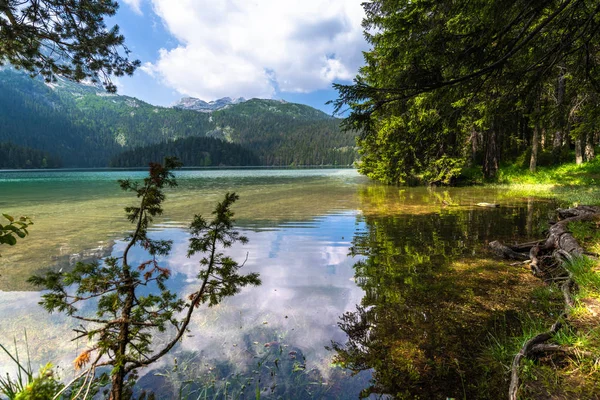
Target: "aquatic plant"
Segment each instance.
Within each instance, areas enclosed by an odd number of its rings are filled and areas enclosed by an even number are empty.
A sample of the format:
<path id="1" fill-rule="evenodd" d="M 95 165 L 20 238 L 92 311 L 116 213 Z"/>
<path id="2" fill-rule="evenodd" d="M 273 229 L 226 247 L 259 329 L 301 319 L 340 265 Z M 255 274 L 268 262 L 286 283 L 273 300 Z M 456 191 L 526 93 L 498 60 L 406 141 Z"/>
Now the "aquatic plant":
<path id="1" fill-rule="evenodd" d="M 171 252 L 172 241 L 150 239 L 148 229 L 154 217 L 163 214 L 164 188 L 178 185 L 171 170 L 182 165 L 175 159 L 166 158 L 164 165 L 151 162 L 148 177 L 141 182 L 118 181 L 122 189 L 134 193 L 139 200 L 139 205 L 125 207 L 127 218 L 136 228 L 126 239 L 126 246 L 121 256 L 105 258 L 102 262 L 78 263 L 71 272 L 49 272 L 44 276 L 32 276 L 29 281 L 48 290 L 40 303 L 47 311 L 63 313 L 82 323 L 76 330 L 76 339 L 85 338 L 91 343 L 74 361 L 75 368 L 84 371 L 79 375 L 87 385 L 91 385 L 97 367 L 111 366 L 110 400 L 119 400 L 125 398 L 127 378 L 132 376 L 138 368 L 150 365 L 165 355 L 180 341 L 187 330 L 193 313 L 201 305 L 215 306 L 225 297 L 234 295 L 244 286 L 261 284 L 257 273 L 241 275 L 237 272 L 242 266 L 221 251 L 237 242 L 246 243 L 247 239 L 234 229 L 231 206 L 239 197 L 234 193 L 227 193 L 223 201 L 217 204 L 210 222 L 196 214 L 190 226 L 191 235 L 188 256 L 200 253 L 206 255 L 200 260 L 199 287 L 184 299 L 166 288 L 172 271 L 160 265 L 157 257 L 167 255 Z M 144 249 L 151 258 L 137 265 L 132 264 L 129 257 L 130 251 L 136 246 Z M 154 339 L 156 332 L 165 332 L 169 327 L 172 335 L 166 342 L 156 346 Z M 95 315 L 82 311 L 86 305 L 95 307 Z"/>

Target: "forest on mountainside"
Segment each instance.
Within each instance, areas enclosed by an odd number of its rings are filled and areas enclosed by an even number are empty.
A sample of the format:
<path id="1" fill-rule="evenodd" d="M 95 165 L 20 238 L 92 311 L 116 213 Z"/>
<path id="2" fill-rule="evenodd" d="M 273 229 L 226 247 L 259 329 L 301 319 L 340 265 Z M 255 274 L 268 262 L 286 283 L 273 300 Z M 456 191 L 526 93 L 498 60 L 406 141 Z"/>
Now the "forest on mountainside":
<path id="1" fill-rule="evenodd" d="M 428 0 L 406 1 L 375 0 L 365 4 L 365 34 L 373 49 L 365 53 L 365 63 L 352 85 L 335 85 L 341 95 L 336 104 L 338 110 L 349 107 L 351 112 L 345 126 L 360 133 L 361 171 L 372 178 L 388 183 L 453 183 L 470 169 L 486 179 L 494 179 L 501 164 L 519 160 L 533 171 L 540 165 L 574 161 L 580 163 L 594 159 L 600 136 L 600 114 L 597 107 L 600 89 L 600 4 L 591 0 L 537 1 L 516 0 L 433 2 Z"/>
<path id="2" fill-rule="evenodd" d="M 62 164 L 61 160 L 43 151 L 15 145 L 11 143 L 0 143 L 0 169 L 33 169 L 56 168 L 60 168 Z"/>
<path id="3" fill-rule="evenodd" d="M 197 166 L 255 166 L 260 165 L 259 158 L 251 151 L 239 145 L 228 143 L 220 139 L 201 137 L 191 137 L 137 148 L 122 153 L 110 160 L 109 167 L 135 167 L 148 166 L 151 162 L 160 163 L 167 157 L 175 157 L 187 167 Z"/>
<path id="4" fill-rule="evenodd" d="M 151 145 L 165 143 L 189 137 L 210 137 L 241 146 L 257 156 L 261 165 L 351 165 L 356 160 L 355 133 L 341 131 L 340 120 L 308 106 L 271 100 L 253 99 L 210 114 L 175 108 L 157 107 L 131 97 L 109 94 L 97 87 L 59 79 L 53 83 L 48 84 L 6 67 L 0 71 L 0 143 L 8 142 L 47 152 L 61 159 L 64 167 L 107 167 L 113 158 L 124 152 Z"/>

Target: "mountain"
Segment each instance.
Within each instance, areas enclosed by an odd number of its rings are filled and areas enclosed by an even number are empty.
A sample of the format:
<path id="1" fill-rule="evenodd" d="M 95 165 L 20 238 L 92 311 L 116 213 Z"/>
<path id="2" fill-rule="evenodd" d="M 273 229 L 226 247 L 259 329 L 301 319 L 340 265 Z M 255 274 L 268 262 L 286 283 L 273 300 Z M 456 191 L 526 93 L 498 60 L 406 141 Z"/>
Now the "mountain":
<path id="1" fill-rule="evenodd" d="M 262 165 L 350 165 L 356 158 L 354 133 L 340 131 L 339 120 L 308 106 L 272 100 L 254 99 L 244 101 L 227 99 L 212 102 L 212 107 L 219 108 L 211 112 L 199 112 L 186 108 L 202 101 L 183 101 L 178 104 L 187 106 L 169 108 L 154 106 L 133 97 L 109 94 L 94 85 L 79 84 L 60 79 L 52 83 L 46 83 L 10 68 L 1 68 L 0 73 L 0 143 L 11 143 L 18 146 L 39 150 L 61 161 L 64 167 L 107 167 L 110 160 L 123 152 L 155 144 L 165 143 L 189 137 L 205 137 L 239 145 L 253 153 Z"/>
<path id="2" fill-rule="evenodd" d="M 184 97 L 172 107 L 186 110 L 190 110 L 202 112 L 211 112 L 220 110 L 225 108 L 231 105 L 237 104 L 247 101 L 243 97 L 232 99 L 230 97 L 226 97 L 216 100 L 208 102 L 195 98 L 191 97 Z"/>

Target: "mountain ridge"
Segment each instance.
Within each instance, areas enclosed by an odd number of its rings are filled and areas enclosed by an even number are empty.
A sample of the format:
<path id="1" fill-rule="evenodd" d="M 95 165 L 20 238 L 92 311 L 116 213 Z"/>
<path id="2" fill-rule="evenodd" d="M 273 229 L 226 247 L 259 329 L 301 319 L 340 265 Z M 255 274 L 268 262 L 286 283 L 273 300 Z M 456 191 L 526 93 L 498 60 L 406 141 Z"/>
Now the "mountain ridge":
<path id="1" fill-rule="evenodd" d="M 211 101 L 207 102 L 203 100 L 193 97 L 184 97 L 171 107 L 177 108 L 196 111 L 203 112 L 211 112 L 220 110 L 229 106 L 241 103 L 246 101 L 246 99 L 242 97 L 237 98 L 233 99 L 229 97 L 225 97 Z"/>

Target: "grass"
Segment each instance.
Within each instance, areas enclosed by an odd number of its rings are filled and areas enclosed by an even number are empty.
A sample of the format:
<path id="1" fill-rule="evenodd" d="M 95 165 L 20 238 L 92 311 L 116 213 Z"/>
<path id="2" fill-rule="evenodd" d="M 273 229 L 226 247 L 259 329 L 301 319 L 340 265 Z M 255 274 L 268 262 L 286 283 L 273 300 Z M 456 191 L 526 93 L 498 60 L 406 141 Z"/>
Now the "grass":
<path id="1" fill-rule="evenodd" d="M 538 166 L 537 172 L 531 172 L 528 167 L 528 162 L 524 162 L 523 155 L 511 163 L 505 163 L 500 166 L 495 179 L 486 181 L 483 177 L 480 168 L 466 168 L 463 170 L 459 181 L 464 183 L 475 184 L 485 184 L 493 187 L 498 185 L 502 186 L 507 185 L 514 187 L 532 188 L 536 190 L 555 187 L 577 187 L 594 186 L 600 184 L 600 156 L 589 162 L 582 163 L 578 165 L 573 162 L 567 162 L 556 165 L 548 165 Z M 596 202 L 600 201 L 597 197 Z"/>
<path id="2" fill-rule="evenodd" d="M 575 306 L 570 309 L 568 319 L 550 341 L 569 350 L 572 354 L 568 355 L 556 354 L 548 354 L 537 359 L 524 361 L 521 366 L 521 381 L 520 398 L 525 399 L 569 398 L 586 399 L 598 399 L 600 391 L 600 297 L 600 267 L 598 261 L 583 256 L 566 265 L 576 283 Z M 507 371 L 514 356 L 525 342 L 537 334 L 547 331 L 559 313 L 557 306 L 562 307 L 561 294 L 557 287 L 549 286 L 532 290 L 532 299 L 546 310 L 546 315 L 529 316 L 523 319 L 521 331 L 515 335 L 491 336 L 487 353 L 492 360 L 503 365 Z M 573 230 L 576 235 L 588 238 L 597 238 L 598 233 L 592 231 L 586 226 L 576 226 Z"/>
<path id="3" fill-rule="evenodd" d="M 6 377 L 0 377 L 0 394 L 1 394 L 9 399 L 15 399 L 18 394 L 24 391 L 27 385 L 33 381 L 33 372 L 30 361 L 29 353 L 27 350 L 27 362 L 22 361 L 20 358 L 16 342 L 14 338 L 14 346 L 15 348 L 14 353 L 10 352 L 4 345 L 0 344 L 0 349 L 5 352 L 14 363 L 17 368 L 16 378 L 11 378 L 7 375 Z M 25 339 L 27 343 L 27 336 L 25 332 Z"/>
<path id="4" fill-rule="evenodd" d="M 484 185 L 489 188 L 502 190 L 508 197 L 531 197 L 555 199 L 563 206 L 590 205 L 600 205 L 600 157 L 588 162 L 578 165 L 573 162 L 569 162 L 558 165 L 539 166 L 536 173 L 530 172 L 522 156 L 510 164 L 505 164 L 501 166 L 495 179 L 491 181 L 484 181 L 480 168 L 469 168 L 464 170 L 459 181 L 471 185 Z"/>
<path id="5" fill-rule="evenodd" d="M 486 187 L 504 190 L 507 196 L 514 196 L 548 198 L 555 199 L 565 207 L 581 205 L 600 205 L 600 158 L 593 161 L 579 165 L 569 163 L 556 166 L 541 167 L 534 174 L 527 169 L 520 167 L 518 163 L 502 166 L 498 172 L 497 179 L 492 182 L 483 182 L 479 177 L 471 180 L 476 183 L 485 183 Z"/>
<path id="6" fill-rule="evenodd" d="M 62 384 L 58 381 L 52 369 L 52 365 L 48 363 L 41 368 L 37 376 L 34 375 L 30 360 L 29 349 L 27 345 L 27 335 L 25 331 L 25 340 L 27 352 L 27 362 L 20 359 L 16 339 L 15 337 L 14 342 L 15 349 L 13 353 L 7 349 L 4 345 L 0 344 L 0 349 L 5 352 L 14 363 L 17 369 L 16 378 L 11 378 L 7 373 L 6 377 L 0 377 L 0 395 L 5 397 L 10 400 L 51 399 L 62 388 Z"/>
<path id="7" fill-rule="evenodd" d="M 580 186 L 595 185 L 600 183 L 600 159 L 597 158 L 590 162 L 583 163 L 578 165 L 574 163 L 565 163 L 560 165 L 539 167 L 535 173 L 530 172 L 528 168 L 524 168 L 517 163 L 502 166 L 498 172 L 497 179 L 497 183 L 512 184 L 526 184 L 565 185 Z"/>

